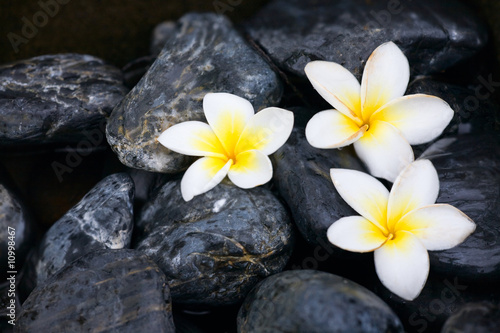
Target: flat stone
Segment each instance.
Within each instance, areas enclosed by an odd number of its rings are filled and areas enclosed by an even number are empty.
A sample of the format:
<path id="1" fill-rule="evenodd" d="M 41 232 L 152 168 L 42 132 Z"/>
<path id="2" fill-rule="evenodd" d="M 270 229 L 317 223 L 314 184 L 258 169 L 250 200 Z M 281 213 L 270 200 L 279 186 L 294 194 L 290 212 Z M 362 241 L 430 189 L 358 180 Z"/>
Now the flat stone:
<path id="1" fill-rule="evenodd" d="M 290 208 L 294 221 L 302 235 L 308 243 L 331 248 L 332 255 L 346 256 L 348 253 L 336 247 L 327 246 L 329 243 L 326 236 L 326 232 L 329 226 L 342 217 L 346 216 L 359 215 L 340 197 L 333 184 L 330 175 L 330 168 L 343 168 L 365 171 L 361 163 L 350 146 L 342 149 L 318 149 L 311 146 L 306 140 L 304 128 L 300 127 L 294 129 L 289 139 L 273 156 L 275 166 L 273 179 L 279 192 Z"/>
<path id="2" fill-rule="evenodd" d="M 85 132 L 99 127 L 112 110 L 122 99 L 128 91 L 123 84 L 123 77 L 119 69 L 106 63 L 100 59 L 89 55 L 73 54 L 56 54 L 36 57 L 7 64 L 0 66 L 0 117 L 2 121 L 0 128 L 0 145 L 27 144 L 34 144 L 54 142 L 77 142 L 82 139 L 86 138 Z"/>
<path id="3" fill-rule="evenodd" d="M 429 251 L 432 269 L 446 276 L 455 276 L 471 282 L 481 284 L 487 280 L 496 281 L 500 278 L 500 222 L 498 218 L 500 214 L 500 136 L 495 133 L 485 133 L 481 135 L 458 136 L 454 142 L 447 138 L 440 150 L 435 150 L 431 146 L 424 156 L 432 161 L 438 173 L 440 181 L 440 193 L 436 203 L 447 203 L 459 209 L 473 220 L 476 224 L 476 230 L 461 244 L 448 250 L 440 251 Z"/>
<path id="4" fill-rule="evenodd" d="M 15 326 L 15 332 L 148 332 L 175 332 L 169 289 L 165 282 L 165 276 L 154 262 L 145 255 L 133 250 L 125 249 L 118 250 L 102 249 L 88 253 L 70 264 L 35 289 L 24 303 Z"/>
<path id="5" fill-rule="evenodd" d="M 186 202 L 182 199 L 180 191 L 180 181 L 170 181 L 160 186 L 143 208 L 137 220 L 136 226 L 138 234 L 134 247 L 150 256 L 166 274 L 174 302 L 194 306 L 215 306 L 235 304 L 241 301 L 254 285 L 264 278 L 280 271 L 284 268 L 291 254 L 293 239 L 292 227 L 289 215 L 278 199 L 267 189 L 260 187 L 244 190 L 231 184 L 221 183 L 213 189 Z"/>
<path id="6" fill-rule="evenodd" d="M 408 57 L 413 75 L 439 72 L 473 55 L 487 43 L 487 29 L 482 20 L 468 7 L 457 1 L 438 2 L 430 0 L 417 1 L 405 0 L 397 1 L 375 0 L 332 1 L 326 0 L 276 0 L 271 2 L 258 13 L 247 23 L 246 28 L 251 38 L 255 40 L 280 68 L 305 79 L 304 66 L 312 60 L 323 60 L 337 62 L 360 78 L 365 62 L 376 47 L 385 42 L 394 41 Z"/>
<path id="7" fill-rule="evenodd" d="M 175 35 L 168 39 L 160 55 L 140 81 L 117 107 L 112 112 L 107 127 L 107 139 L 122 163 L 130 167 L 159 172 L 174 173 L 183 170 L 192 159 L 183 155 L 171 152 L 157 141 L 157 137 L 170 126 L 188 120 L 205 120 L 202 107 L 202 99 L 208 92 L 228 92 L 247 99 L 251 102 L 256 110 L 279 103 L 282 91 L 282 86 L 277 76 L 262 57 L 248 45 L 244 39 L 224 16 L 212 14 L 187 14 L 180 19 Z"/>
<path id="8" fill-rule="evenodd" d="M 333 332 L 403 332 L 403 328 L 399 319 L 389 307 L 373 293 L 358 284 L 338 276 L 328 273 L 310 270 L 294 270 L 276 274 L 266 279 L 255 287 L 246 298 L 238 315 L 238 333 L 265 332 Z"/>
<path id="9" fill-rule="evenodd" d="M 43 238 L 36 254 L 30 262 L 36 276 L 36 285 L 41 283 L 66 265 L 87 253 L 99 249 L 118 249 L 130 247 L 133 224 L 133 208 L 134 186 L 132 179 L 126 174 L 120 173 L 108 176 L 91 189 L 79 203 L 71 209 L 48 230 Z"/>
<path id="10" fill-rule="evenodd" d="M 454 333 L 458 332 L 463 333 L 483 333 L 500 332 L 500 309 L 498 305 L 494 305 L 490 303 L 482 302 L 484 303 L 468 303 L 461 308 L 457 313 L 448 318 L 440 333 Z"/>

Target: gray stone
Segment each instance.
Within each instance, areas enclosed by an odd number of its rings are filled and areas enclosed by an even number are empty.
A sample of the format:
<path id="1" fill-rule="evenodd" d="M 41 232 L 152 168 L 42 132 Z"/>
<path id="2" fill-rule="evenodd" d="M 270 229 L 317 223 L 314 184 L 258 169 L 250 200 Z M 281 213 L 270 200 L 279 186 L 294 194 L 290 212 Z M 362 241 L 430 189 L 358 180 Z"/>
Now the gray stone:
<path id="1" fill-rule="evenodd" d="M 255 40 L 281 69 L 304 78 L 304 68 L 307 63 L 314 60 L 324 60 L 338 62 L 360 78 L 364 64 L 374 49 L 384 42 L 393 41 L 401 48 L 408 58 L 414 75 L 441 71 L 473 55 L 487 43 L 487 32 L 485 24 L 470 9 L 456 0 L 442 1 L 424 0 L 420 1 L 404 0 L 397 1 L 373 0 L 330 1 L 326 0 L 275 0 L 262 9 L 246 26 L 251 38 Z"/>
<path id="2" fill-rule="evenodd" d="M 93 56 L 76 54 L 57 54 L 55 55 L 45 55 L 0 66 L 0 117 L 2 121 L 0 125 L 0 145 L 23 144 L 35 144 L 53 142 L 77 142 L 86 137 L 84 132 L 98 127 L 127 93 L 121 72 L 118 68 L 107 64 L 102 60 Z"/>
<path id="3" fill-rule="evenodd" d="M 302 235 L 311 244 L 330 248 L 331 254 L 344 256 L 349 254 L 341 249 L 331 246 L 326 237 L 326 232 L 329 226 L 343 216 L 359 215 L 340 197 L 333 184 L 330 175 L 330 168 L 344 168 L 364 171 L 361 163 L 351 147 L 340 149 L 318 149 L 311 146 L 307 141 L 302 126 L 294 129 L 289 139 L 273 156 L 275 168 L 273 178 L 279 192 L 290 208 L 294 221 Z"/>
<path id="4" fill-rule="evenodd" d="M 296 270 L 279 273 L 266 279 L 254 288 L 245 300 L 238 315 L 238 333 L 267 332 L 301 332 L 316 333 L 329 332 L 333 333 L 356 332 L 403 332 L 403 328 L 399 319 L 387 305 L 373 293 L 358 284 L 338 276 L 328 273 L 310 270 Z"/>
<path id="5" fill-rule="evenodd" d="M 205 120 L 202 107 L 202 100 L 205 94 L 211 92 L 228 92 L 247 99 L 251 102 L 256 110 L 279 103 L 282 91 L 282 86 L 277 76 L 263 59 L 246 42 L 237 32 L 225 17 L 213 14 L 188 14 L 179 20 L 180 27 L 167 42 L 158 58 L 138 84 L 112 112 L 107 127 L 107 139 L 122 163 L 130 167 L 144 169 L 149 171 L 173 173 L 181 171 L 193 159 L 170 151 L 157 142 L 157 137 L 167 128 L 177 123 L 190 120 Z"/>
<path id="6" fill-rule="evenodd" d="M 165 282 L 165 276 L 154 262 L 146 256 L 134 250 L 124 249 L 119 250 L 101 249 L 87 254 L 67 266 L 34 290 L 23 305 L 15 327 L 15 332 L 131 332 L 175 332 L 172 316 L 172 306 L 168 287 Z"/>
<path id="7" fill-rule="evenodd" d="M 151 44 L 150 51 L 151 55 L 157 57 L 161 52 L 167 40 L 172 36 L 176 34 L 177 27 L 175 22 L 170 21 L 166 21 L 157 25 L 153 31 Z"/>
<path id="8" fill-rule="evenodd" d="M 252 287 L 265 277 L 281 271 L 285 266 L 290 256 L 293 239 L 291 220 L 286 210 L 270 191 L 261 187 L 248 190 L 243 190 L 231 184 L 222 183 L 206 193 L 195 197 L 192 201 L 186 202 L 181 197 L 179 181 L 170 181 L 159 187 L 156 192 L 143 208 L 136 224 L 138 231 L 137 242 L 134 247 L 150 256 L 166 274 L 174 302 L 197 306 L 209 305 L 213 306 L 234 304 L 242 300 Z"/>
<path id="9" fill-rule="evenodd" d="M 457 136 L 455 141 L 446 138 L 448 145 L 442 146 L 440 150 L 434 150 L 431 146 L 424 156 L 432 161 L 438 173 L 440 181 L 440 192 L 437 202 L 450 204 L 459 209 L 473 220 L 476 224 L 476 230 L 461 244 L 453 248 L 442 251 L 429 251 L 432 269 L 446 276 L 455 276 L 467 281 L 482 284 L 486 281 L 497 281 L 500 277 L 500 225 L 499 221 L 500 211 L 500 136 L 496 133 L 485 133 L 480 135 Z"/>
<path id="10" fill-rule="evenodd" d="M 36 254 L 30 262 L 36 274 L 36 284 L 40 284 L 63 267 L 86 253 L 102 248 L 117 249 L 130 247 L 133 224 L 133 208 L 134 186 L 132 179 L 126 174 L 122 173 L 108 176 L 91 189 L 79 203 L 71 209 L 49 229 L 43 238 Z"/>
<path id="11" fill-rule="evenodd" d="M 461 308 L 457 313 L 449 317 L 442 329 L 440 333 L 483 333 L 500 332 L 500 306 L 484 302 L 485 303 L 468 303 Z"/>

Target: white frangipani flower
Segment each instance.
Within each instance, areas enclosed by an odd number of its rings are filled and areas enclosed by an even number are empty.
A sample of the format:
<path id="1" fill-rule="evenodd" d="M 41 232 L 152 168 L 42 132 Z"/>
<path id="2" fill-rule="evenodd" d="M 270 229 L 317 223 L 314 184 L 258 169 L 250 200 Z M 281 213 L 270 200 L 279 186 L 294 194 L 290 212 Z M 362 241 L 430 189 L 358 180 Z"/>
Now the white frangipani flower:
<path id="1" fill-rule="evenodd" d="M 341 196 L 360 216 L 343 217 L 331 225 L 326 234 L 331 243 L 345 250 L 356 252 L 366 252 L 375 251 L 374 256 L 376 271 L 382 283 L 395 294 L 407 300 L 412 300 L 418 296 L 426 282 L 429 270 L 429 260 L 427 250 L 443 250 L 451 248 L 463 242 L 475 229 L 475 223 L 459 210 L 449 204 L 434 204 L 439 192 L 439 182 L 437 173 L 430 160 L 417 160 L 406 167 L 397 178 L 390 192 L 379 181 L 367 174 L 355 170 L 339 169 L 331 169 L 331 176 L 335 187 Z"/>
<path id="2" fill-rule="evenodd" d="M 454 113 L 447 103 L 441 99 L 430 95 L 419 94 L 404 96 L 410 77 L 409 65 L 406 57 L 393 42 L 387 42 L 376 48 L 368 59 L 364 69 L 361 85 L 349 71 L 337 63 L 322 61 L 313 61 L 306 65 L 305 72 L 310 81 L 319 94 L 336 109 L 318 112 L 308 123 L 306 129 L 306 138 L 311 145 L 317 148 L 339 148 L 353 143 L 356 153 L 366 165 L 372 175 L 393 181 L 403 168 L 415 159 L 410 145 L 426 143 L 440 135 L 452 118 Z"/>
<path id="3" fill-rule="evenodd" d="M 272 177 L 272 164 L 268 156 L 273 153 L 284 144 L 290 135 L 293 127 L 294 117 L 292 112 L 274 107 L 267 108 L 255 114 L 251 103 L 245 99 L 228 93 L 208 93 L 203 100 L 203 108 L 208 124 L 198 121 L 188 121 L 174 125 L 162 133 L 158 139 L 161 144 L 171 150 L 183 154 L 193 156 L 202 156 L 186 170 L 181 182 L 181 192 L 184 200 L 189 201 L 195 196 L 207 192 L 221 182 L 227 175 L 234 184 L 242 188 L 251 188 L 268 182 Z"/>

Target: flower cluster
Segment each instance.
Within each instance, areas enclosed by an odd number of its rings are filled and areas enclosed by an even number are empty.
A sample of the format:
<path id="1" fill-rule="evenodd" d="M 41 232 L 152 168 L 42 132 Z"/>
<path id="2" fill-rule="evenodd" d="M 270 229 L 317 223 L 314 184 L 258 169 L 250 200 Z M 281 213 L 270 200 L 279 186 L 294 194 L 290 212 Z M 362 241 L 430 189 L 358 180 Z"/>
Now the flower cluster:
<path id="1" fill-rule="evenodd" d="M 306 139 L 315 148 L 338 148 L 353 144 L 356 152 L 373 176 L 395 182 L 390 191 L 374 177 L 358 171 L 342 169 L 331 169 L 331 177 L 334 185 L 341 196 L 360 216 L 343 217 L 331 225 L 327 232 L 329 241 L 342 249 L 357 252 L 374 252 L 376 272 L 384 285 L 400 297 L 411 300 L 418 296 L 426 281 L 429 270 L 428 250 L 444 250 L 458 245 L 475 230 L 474 222 L 457 209 L 447 204 L 435 204 L 439 190 L 438 174 L 429 160 L 415 160 L 411 145 L 429 142 L 440 135 L 453 117 L 454 112 L 445 101 L 437 97 L 421 94 L 404 96 L 410 77 L 409 65 L 405 56 L 394 43 L 388 42 L 378 47 L 367 61 L 360 84 L 353 75 L 339 64 L 323 61 L 313 61 L 305 67 L 306 75 L 320 95 L 335 108 L 316 113 L 306 126 Z M 181 182 L 181 194 L 186 201 L 213 188 L 227 176 L 235 185 L 247 189 L 266 183 L 272 178 L 272 164 L 268 157 L 286 142 L 292 130 L 294 119 L 292 112 L 274 107 L 267 108 L 255 114 L 250 102 L 240 97 L 226 93 L 209 93 L 204 97 L 203 108 L 208 124 L 200 121 L 190 121 L 174 125 L 160 135 L 158 141 L 173 152 L 201 157 L 186 170 Z"/>

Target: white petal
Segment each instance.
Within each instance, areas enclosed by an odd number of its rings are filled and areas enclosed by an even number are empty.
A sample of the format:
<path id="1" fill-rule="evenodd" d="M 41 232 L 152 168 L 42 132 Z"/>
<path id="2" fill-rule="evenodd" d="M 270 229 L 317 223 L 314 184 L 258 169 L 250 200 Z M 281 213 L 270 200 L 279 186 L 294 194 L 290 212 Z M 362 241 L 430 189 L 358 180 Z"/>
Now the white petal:
<path id="1" fill-rule="evenodd" d="M 428 250 L 443 250 L 451 248 L 461 243 L 474 231 L 476 226 L 471 219 L 453 206 L 445 204 L 437 204 L 423 207 L 413 211 L 404 216 L 396 225 L 397 230 L 406 230 L 417 236 Z"/>
<path id="2" fill-rule="evenodd" d="M 381 120 L 389 123 L 398 128 L 411 145 L 426 143 L 441 135 L 443 131 L 452 119 L 454 112 L 444 100 L 434 96 L 419 94 L 400 97 L 390 102 L 372 115 L 371 120 Z"/>
<path id="3" fill-rule="evenodd" d="M 203 157 L 194 162 L 186 171 L 181 181 L 181 192 L 185 201 L 190 201 L 195 196 L 206 192 L 213 188 L 222 181 L 227 174 L 232 162 L 231 160 L 226 162 L 222 159 L 211 157 Z"/>
<path id="4" fill-rule="evenodd" d="M 157 140 L 164 146 L 171 150 L 185 155 L 196 156 L 210 156 L 224 158 L 224 150 L 217 137 L 208 124 L 197 121 L 189 121 L 174 125 L 169 128 L 160 135 Z"/>
<path id="5" fill-rule="evenodd" d="M 356 252 L 370 252 L 380 247 L 387 239 L 379 228 L 368 220 L 360 216 L 343 217 L 335 222 L 328 228 L 327 235 L 329 241 L 333 244 L 345 250 Z"/>
<path id="6" fill-rule="evenodd" d="M 254 110 L 250 102 L 243 98 L 227 93 L 207 93 L 203 100 L 203 107 L 205 115 L 209 124 L 219 139 L 229 155 L 233 154 L 236 144 L 239 139 L 241 134 L 247 123 L 254 114 Z"/>
<path id="7" fill-rule="evenodd" d="M 272 154 L 284 144 L 290 135 L 293 128 L 294 116 L 292 112 L 282 109 L 274 107 L 270 107 L 262 110 L 250 118 L 240 137 L 235 150 L 235 155 L 248 150 L 258 150 L 267 155 Z"/>
<path id="8" fill-rule="evenodd" d="M 395 181 L 389 196 L 388 209 L 388 222 L 390 230 L 400 219 L 400 218 L 409 212 L 424 206 L 434 204 L 438 196 L 439 190 L 439 180 L 438 175 L 432 163 L 428 160 L 417 160 L 406 167 L 399 175 Z"/>
<path id="9" fill-rule="evenodd" d="M 386 217 L 389 192 L 382 183 L 377 180 L 366 173 L 354 170 L 344 169 L 331 169 L 330 174 L 334 185 L 341 197 L 358 213 L 376 225 L 382 230 L 387 230 L 386 225 Z"/>
<path id="10" fill-rule="evenodd" d="M 313 86 L 322 97 L 336 109 L 354 121 L 361 118 L 360 97 L 360 84 L 353 74 L 337 63 L 324 61 L 314 61 L 307 64 L 304 70 L 308 78 Z"/>
<path id="11" fill-rule="evenodd" d="M 410 75 L 408 60 L 398 47 L 392 42 L 387 42 L 376 48 L 368 59 L 364 69 L 361 85 L 361 101 L 363 118 L 366 122 L 372 114 L 383 105 L 396 98 L 403 96 L 408 84 Z"/>
<path id="12" fill-rule="evenodd" d="M 370 172 L 373 176 L 383 178 L 393 182 L 402 170 L 410 163 L 414 160 L 413 151 L 409 144 L 396 128 L 388 123 L 380 121 L 372 121 L 369 128 L 361 138 L 354 143 L 355 150 L 360 159 L 365 163 Z"/>
<path id="13" fill-rule="evenodd" d="M 363 135 L 367 128 L 367 126 L 360 127 L 352 120 L 336 110 L 326 110 L 316 114 L 309 120 L 305 131 L 307 139 L 310 145 L 316 148 L 337 148 L 349 145 L 359 139 Z"/>
<path id="14" fill-rule="evenodd" d="M 388 241 L 381 247 L 374 252 L 375 265 L 377 274 L 384 286 L 400 297 L 409 300 L 413 300 L 419 295 L 425 284 L 429 271 L 429 260 L 427 251 L 424 246 L 417 237 L 408 232 L 402 231 L 398 231 L 393 240 Z"/>
<path id="15" fill-rule="evenodd" d="M 264 154 L 257 150 L 248 150 L 237 155 L 235 164 L 229 169 L 228 176 L 231 181 L 237 186 L 244 189 L 251 188 L 267 183 L 272 177 L 273 172 L 271 160 Z"/>

